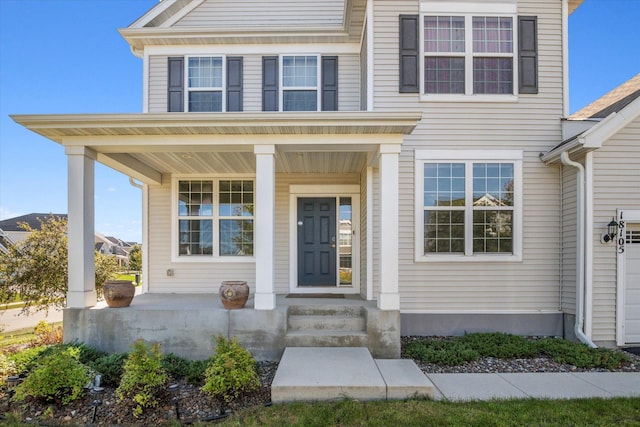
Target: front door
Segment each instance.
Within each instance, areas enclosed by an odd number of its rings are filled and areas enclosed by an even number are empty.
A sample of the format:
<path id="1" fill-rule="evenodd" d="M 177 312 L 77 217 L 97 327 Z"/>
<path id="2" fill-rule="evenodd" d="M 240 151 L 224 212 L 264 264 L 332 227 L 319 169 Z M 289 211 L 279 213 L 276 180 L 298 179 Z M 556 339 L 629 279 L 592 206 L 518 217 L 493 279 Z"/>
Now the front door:
<path id="1" fill-rule="evenodd" d="M 635 344 L 640 343 L 640 224 L 635 224 L 627 223 L 626 247 L 625 248 L 626 260 L 625 264 L 626 268 L 625 287 L 625 321 L 624 326 L 626 344 Z"/>
<path id="2" fill-rule="evenodd" d="M 336 263 L 337 256 L 336 251 L 337 244 L 336 239 L 336 199 L 327 197 L 311 198 L 298 198 L 297 206 L 298 254 L 298 286 L 308 286 L 312 287 L 319 286 L 337 286 Z"/>

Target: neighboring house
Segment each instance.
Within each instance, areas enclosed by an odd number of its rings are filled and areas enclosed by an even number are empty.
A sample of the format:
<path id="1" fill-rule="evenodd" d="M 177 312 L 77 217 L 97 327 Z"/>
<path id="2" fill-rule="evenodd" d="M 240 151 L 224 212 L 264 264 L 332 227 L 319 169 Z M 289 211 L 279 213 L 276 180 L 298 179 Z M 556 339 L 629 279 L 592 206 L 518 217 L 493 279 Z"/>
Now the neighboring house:
<path id="1" fill-rule="evenodd" d="M 543 161 L 550 165 L 563 165 L 561 178 L 563 265 L 561 305 L 563 312 L 572 316 L 576 313 L 576 284 L 584 290 L 584 333 L 596 342 L 620 345 L 637 345 L 640 341 L 640 73 L 627 82 L 571 116 L 564 123 L 566 140 L 542 156 Z"/>
<path id="2" fill-rule="evenodd" d="M 4 253 L 8 253 L 8 248 L 13 245 L 15 244 L 15 243 L 11 237 L 9 237 L 0 227 L 0 252 Z"/>
<path id="3" fill-rule="evenodd" d="M 129 264 L 129 253 L 132 247 L 135 243 L 126 242 L 111 236 L 105 236 L 99 233 L 95 233 L 94 243 L 94 249 L 98 252 L 104 255 L 111 255 L 117 258 L 119 268 L 127 268 Z"/>
<path id="4" fill-rule="evenodd" d="M 9 238 L 11 242 L 19 242 L 24 240 L 30 233 L 22 228 L 20 224 L 26 223 L 31 229 L 38 230 L 41 228 L 41 221 L 43 221 L 50 217 L 67 220 L 67 214 L 39 213 L 32 213 L 16 217 L 0 220 L 0 228 L 4 233 L 5 236 Z"/>
<path id="5" fill-rule="evenodd" d="M 389 324 L 383 335 L 398 346 L 390 354 L 398 356 L 399 336 L 460 334 L 475 331 L 502 331 L 527 335 L 565 335 L 565 321 L 575 314 L 568 293 L 576 275 L 569 269 L 577 211 L 569 209 L 566 187 L 571 169 L 542 163 L 539 156 L 563 141 L 563 118 L 568 116 L 567 48 L 568 16 L 582 0 L 350 0 L 257 2 L 246 0 L 163 0 L 121 33 L 143 64 L 143 112 L 131 114 L 15 115 L 13 120 L 65 147 L 69 163 L 69 180 L 78 184 L 70 194 L 70 244 L 81 256 L 70 265 L 70 287 L 65 334 L 89 338 L 81 312 L 97 316 L 94 286 L 84 280 L 93 248 L 83 236 L 93 232 L 93 168 L 96 160 L 143 183 L 144 292 L 159 295 L 216 293 L 221 280 L 245 280 L 252 287 L 253 308 L 224 317 L 229 323 L 240 316 L 264 316 L 244 323 L 241 333 L 262 337 L 253 349 L 269 340 L 279 326 L 267 319 L 279 309 L 278 298 L 288 294 L 347 294 L 374 303 Z M 609 345 L 616 337 L 606 320 L 586 337 Z M 615 305 L 601 308 L 603 317 L 615 317 Z M 137 326 L 137 333 L 144 336 L 146 326 Z"/>

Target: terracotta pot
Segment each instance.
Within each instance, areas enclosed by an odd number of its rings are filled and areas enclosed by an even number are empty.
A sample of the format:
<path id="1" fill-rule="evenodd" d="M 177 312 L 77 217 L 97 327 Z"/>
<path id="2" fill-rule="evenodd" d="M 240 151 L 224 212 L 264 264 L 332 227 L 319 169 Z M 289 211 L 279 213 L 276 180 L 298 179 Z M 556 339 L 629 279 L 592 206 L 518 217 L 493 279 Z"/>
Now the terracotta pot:
<path id="1" fill-rule="evenodd" d="M 229 309 L 236 309 L 243 308 L 249 296 L 249 287 L 246 281 L 223 281 L 219 293 L 224 308 Z"/>
<path id="2" fill-rule="evenodd" d="M 108 306 L 114 308 L 126 307 L 129 306 L 135 294 L 135 286 L 132 282 L 124 280 L 108 280 L 104 282 L 103 291 L 104 298 Z"/>

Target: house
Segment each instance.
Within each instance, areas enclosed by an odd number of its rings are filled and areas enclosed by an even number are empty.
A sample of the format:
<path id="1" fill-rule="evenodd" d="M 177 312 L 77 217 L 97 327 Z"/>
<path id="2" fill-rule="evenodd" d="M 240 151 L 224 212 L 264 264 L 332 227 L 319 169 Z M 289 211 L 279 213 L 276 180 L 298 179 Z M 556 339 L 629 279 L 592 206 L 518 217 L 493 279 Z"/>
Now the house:
<path id="1" fill-rule="evenodd" d="M 122 268 L 127 268 L 129 264 L 129 253 L 132 247 L 135 243 L 126 242 L 120 239 L 110 236 L 105 236 L 99 233 L 95 233 L 94 242 L 94 250 L 104 255 L 111 255 L 115 257 L 118 263 L 118 266 Z"/>
<path id="2" fill-rule="evenodd" d="M 143 111 L 132 114 L 16 115 L 13 120 L 65 147 L 73 189 L 69 193 L 70 279 L 64 338 L 85 340 L 110 351 L 124 351 L 126 342 L 137 337 L 160 340 L 168 350 L 191 357 L 207 353 L 212 332 L 236 335 L 258 358 L 278 357 L 285 345 L 366 345 L 379 357 L 399 357 L 399 335 L 447 335 L 478 331 L 560 336 L 571 333 L 568 322 L 582 326 L 568 296 L 575 274 L 566 268 L 571 258 L 569 221 L 578 215 L 565 204 L 568 167 L 539 158 L 561 143 L 568 113 L 567 51 L 568 17 L 582 0 L 350 0 L 257 2 L 245 0 L 164 0 L 120 33 L 143 63 Z M 97 305 L 92 277 L 93 171 L 96 160 L 143 183 L 144 292 L 128 310 L 113 311 Z M 311 310 L 300 303 L 327 305 L 335 295 L 359 307 L 340 316 L 365 316 L 356 323 L 365 335 L 337 333 L 330 340 L 318 337 L 351 321 L 334 322 L 337 310 L 325 309 L 313 334 L 290 333 Z M 253 296 L 247 309 L 218 314 L 218 305 L 202 306 L 224 280 L 247 281 Z M 611 342 L 611 334 L 584 330 L 596 341 Z M 123 331 L 121 338 L 113 338 L 113 328 Z"/>
<path id="3" fill-rule="evenodd" d="M 562 234 L 563 240 L 561 295 L 563 312 L 572 317 L 583 307 L 584 327 L 580 328 L 586 336 L 597 343 L 622 346 L 640 344 L 640 176 L 638 160 L 640 156 L 640 73 L 625 83 L 569 117 L 563 124 L 565 141 L 542 155 L 542 160 L 549 165 L 561 165 Z M 576 287 L 585 289 L 582 295 L 584 302 L 576 304 Z"/>

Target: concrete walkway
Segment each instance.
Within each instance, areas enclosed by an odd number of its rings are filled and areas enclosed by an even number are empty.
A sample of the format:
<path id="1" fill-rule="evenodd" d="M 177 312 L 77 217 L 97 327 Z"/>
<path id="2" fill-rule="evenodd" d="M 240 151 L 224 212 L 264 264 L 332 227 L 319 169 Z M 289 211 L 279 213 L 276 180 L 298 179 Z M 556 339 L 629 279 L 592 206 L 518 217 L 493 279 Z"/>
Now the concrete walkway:
<path id="1" fill-rule="evenodd" d="M 289 347 L 285 350 L 272 384 L 272 402 L 335 400 L 345 398 L 368 400 L 403 399 L 420 396 L 441 400 L 458 401 L 527 398 L 569 399 L 599 397 L 605 398 L 618 397 L 640 397 L 640 373 L 605 372 L 601 373 L 513 373 L 487 374 L 423 374 L 411 359 L 373 359 L 366 348 L 322 347 Z"/>

